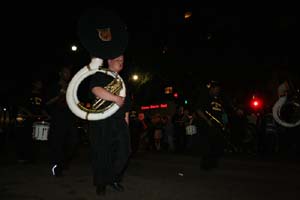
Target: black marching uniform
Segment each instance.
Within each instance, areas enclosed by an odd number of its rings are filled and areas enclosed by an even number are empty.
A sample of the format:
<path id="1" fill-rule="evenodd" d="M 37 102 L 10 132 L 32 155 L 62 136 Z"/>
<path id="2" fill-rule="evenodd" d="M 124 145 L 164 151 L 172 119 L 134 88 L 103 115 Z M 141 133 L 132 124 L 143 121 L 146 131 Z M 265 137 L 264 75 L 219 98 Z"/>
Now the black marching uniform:
<path id="1" fill-rule="evenodd" d="M 224 134 L 223 126 L 216 121 L 223 123 L 224 106 L 223 102 L 220 97 L 216 96 L 212 96 L 208 95 L 208 96 L 200 101 L 196 109 L 200 110 L 209 119 L 210 119 L 213 125 L 209 126 L 205 120 L 200 120 L 200 124 L 198 124 L 200 141 L 201 161 L 201 169 L 210 169 L 218 167 L 219 159 L 223 156 L 224 152 L 225 145 Z M 216 119 L 212 119 L 211 115 Z"/>
<path id="2" fill-rule="evenodd" d="M 90 139 L 92 157 L 93 177 L 93 184 L 96 186 L 103 186 L 115 183 L 121 182 L 130 154 L 131 150 L 130 145 L 130 136 L 129 129 L 128 125 L 125 120 L 125 113 L 130 111 L 130 99 L 129 95 L 126 95 L 124 105 L 121 107 L 111 116 L 102 120 L 90 121 L 89 125 Z M 102 87 L 107 85 L 114 79 L 111 76 L 98 72 L 91 76 L 90 83 L 90 89 L 97 86 Z"/>
<path id="3" fill-rule="evenodd" d="M 51 117 L 51 125 L 48 138 L 49 142 L 50 154 L 50 159 L 52 170 L 53 175 L 58 176 L 62 175 L 63 170 L 68 169 L 71 161 L 74 157 L 76 153 L 79 142 L 79 132 L 77 128 L 77 118 L 70 110 L 67 104 L 66 99 L 65 91 L 58 84 L 52 86 L 49 99 L 56 98 L 57 96 L 57 100 L 49 105 L 48 106 L 48 111 Z"/>

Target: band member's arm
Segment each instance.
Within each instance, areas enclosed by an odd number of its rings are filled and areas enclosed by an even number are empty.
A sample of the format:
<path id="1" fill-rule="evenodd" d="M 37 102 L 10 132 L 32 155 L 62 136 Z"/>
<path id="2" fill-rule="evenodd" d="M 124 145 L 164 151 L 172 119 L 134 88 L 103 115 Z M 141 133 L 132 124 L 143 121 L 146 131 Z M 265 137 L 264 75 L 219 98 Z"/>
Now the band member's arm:
<path id="1" fill-rule="evenodd" d="M 61 89 L 58 95 L 53 97 L 48 100 L 45 104 L 45 105 L 49 106 L 47 105 L 51 105 L 57 102 L 63 100 L 61 99 L 65 98 L 66 92 L 65 90 Z"/>
<path id="2" fill-rule="evenodd" d="M 118 106 L 122 106 L 124 103 L 125 98 L 114 94 L 108 91 L 102 87 L 98 86 L 92 88 L 92 92 L 97 98 L 102 99 L 108 101 L 115 102 Z"/>
<path id="3" fill-rule="evenodd" d="M 57 96 L 55 97 L 54 97 L 48 101 L 47 100 L 46 105 L 51 105 L 58 101 L 60 98 L 61 97 Z"/>
<path id="4" fill-rule="evenodd" d="M 129 124 L 129 112 L 126 112 L 125 115 L 125 120 L 128 126 Z"/>
<path id="5" fill-rule="evenodd" d="M 22 106 L 20 106 L 19 109 L 20 112 L 25 113 L 25 116 L 30 117 L 34 116 L 33 115 L 28 109 Z"/>

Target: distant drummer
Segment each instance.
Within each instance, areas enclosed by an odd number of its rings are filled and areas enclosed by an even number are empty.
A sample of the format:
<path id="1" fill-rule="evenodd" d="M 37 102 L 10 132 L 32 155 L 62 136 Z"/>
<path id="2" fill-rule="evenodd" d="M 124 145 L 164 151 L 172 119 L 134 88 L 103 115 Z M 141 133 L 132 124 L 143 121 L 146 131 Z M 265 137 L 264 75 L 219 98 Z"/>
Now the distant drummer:
<path id="1" fill-rule="evenodd" d="M 33 132 L 33 123 L 43 120 L 48 120 L 50 117 L 48 113 L 46 112 L 45 107 L 43 89 L 44 89 L 43 85 L 43 81 L 39 79 L 34 79 L 31 83 L 30 91 L 24 93 L 24 98 L 20 98 L 20 102 L 18 104 L 18 120 L 16 120 L 16 135 L 17 158 L 20 163 L 33 162 L 36 158 L 34 147 L 34 139 L 32 134 Z M 21 116 L 21 121 L 20 119 Z"/>

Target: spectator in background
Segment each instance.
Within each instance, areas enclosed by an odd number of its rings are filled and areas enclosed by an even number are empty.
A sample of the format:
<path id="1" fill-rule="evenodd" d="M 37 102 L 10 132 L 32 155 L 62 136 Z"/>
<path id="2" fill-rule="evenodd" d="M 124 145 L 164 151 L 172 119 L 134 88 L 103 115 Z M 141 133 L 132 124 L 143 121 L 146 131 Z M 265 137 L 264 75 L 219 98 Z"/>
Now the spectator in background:
<path id="1" fill-rule="evenodd" d="M 175 149 L 176 153 L 183 153 L 185 144 L 185 124 L 184 117 L 185 119 L 184 111 L 184 107 L 182 106 L 178 106 L 175 113 L 172 118 L 172 122 L 174 126 L 174 133 L 175 145 Z"/>
<path id="2" fill-rule="evenodd" d="M 174 140 L 174 126 L 172 122 L 171 116 L 167 115 L 166 115 L 162 117 L 163 127 L 163 132 L 165 137 L 165 143 L 167 144 L 167 148 L 168 152 L 173 152 L 175 151 Z"/>

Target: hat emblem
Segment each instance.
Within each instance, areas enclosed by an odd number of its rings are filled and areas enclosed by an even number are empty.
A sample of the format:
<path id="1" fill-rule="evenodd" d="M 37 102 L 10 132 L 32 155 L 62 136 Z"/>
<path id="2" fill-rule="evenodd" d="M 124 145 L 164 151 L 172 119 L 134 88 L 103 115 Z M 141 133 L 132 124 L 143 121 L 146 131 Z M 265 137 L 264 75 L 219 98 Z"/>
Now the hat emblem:
<path id="1" fill-rule="evenodd" d="M 105 42 L 108 42 L 112 40 L 112 36 L 110 28 L 103 28 L 101 29 L 97 29 L 98 33 L 98 37 L 101 38 L 99 39 Z"/>

